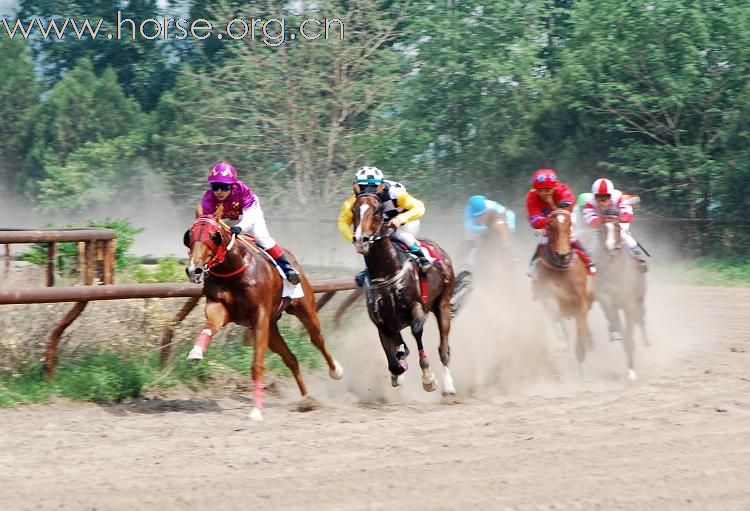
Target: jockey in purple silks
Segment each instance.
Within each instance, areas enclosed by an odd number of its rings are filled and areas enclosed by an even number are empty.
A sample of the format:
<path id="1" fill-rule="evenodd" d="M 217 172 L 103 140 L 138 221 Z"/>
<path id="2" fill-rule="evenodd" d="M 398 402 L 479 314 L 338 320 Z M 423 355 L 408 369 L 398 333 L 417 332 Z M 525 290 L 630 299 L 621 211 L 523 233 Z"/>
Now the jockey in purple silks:
<path id="1" fill-rule="evenodd" d="M 221 162 L 214 165 L 209 172 L 208 181 L 212 188 L 206 191 L 201 202 L 196 209 L 196 217 L 203 215 L 215 215 L 217 209 L 222 208 L 222 218 L 227 218 L 233 220 L 240 220 L 230 229 L 233 234 L 238 235 L 243 232 L 249 232 L 256 240 L 257 244 L 267 252 L 276 262 L 283 271 L 288 281 L 294 285 L 300 283 L 300 274 L 291 264 L 284 254 L 283 248 L 270 236 L 258 198 L 247 184 L 237 178 L 237 173 L 234 167 L 226 162 Z"/>

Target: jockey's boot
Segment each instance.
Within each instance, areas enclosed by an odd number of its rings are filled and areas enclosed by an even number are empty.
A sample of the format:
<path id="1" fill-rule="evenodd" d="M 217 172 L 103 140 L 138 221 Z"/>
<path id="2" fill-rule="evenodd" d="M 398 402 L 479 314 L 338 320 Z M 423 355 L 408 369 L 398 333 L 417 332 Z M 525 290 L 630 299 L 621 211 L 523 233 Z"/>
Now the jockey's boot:
<path id="1" fill-rule="evenodd" d="M 295 285 L 300 284 L 300 275 L 298 271 L 293 267 L 284 254 L 282 255 L 275 259 L 275 260 L 282 270 L 290 284 Z"/>
<path id="2" fill-rule="evenodd" d="M 580 240 L 576 240 L 571 242 L 571 246 L 578 251 L 587 269 L 588 274 L 592 276 L 597 274 L 597 270 L 591 256 L 587 253 Z"/>
<path id="3" fill-rule="evenodd" d="M 427 258 L 424 254 L 421 247 L 420 247 L 419 243 L 415 243 L 410 249 L 411 254 L 414 256 L 419 267 L 421 272 L 425 273 L 432 269 L 433 265 Z"/>
<path id="4" fill-rule="evenodd" d="M 527 270 L 527 276 L 531 278 L 532 280 L 536 280 L 538 275 L 537 266 L 537 260 L 541 253 L 541 246 L 542 245 L 538 244 L 532 257 L 529 263 L 529 266 Z"/>
<path id="5" fill-rule="evenodd" d="M 641 249 L 637 245 L 631 249 L 630 247 L 630 251 L 634 258 L 637 260 L 640 271 L 644 273 L 648 271 L 648 261 L 645 255 Z"/>
<path id="6" fill-rule="evenodd" d="M 367 269 L 365 267 L 365 269 L 355 276 L 355 282 L 358 287 L 363 287 L 365 281 L 367 277 L 368 273 Z"/>

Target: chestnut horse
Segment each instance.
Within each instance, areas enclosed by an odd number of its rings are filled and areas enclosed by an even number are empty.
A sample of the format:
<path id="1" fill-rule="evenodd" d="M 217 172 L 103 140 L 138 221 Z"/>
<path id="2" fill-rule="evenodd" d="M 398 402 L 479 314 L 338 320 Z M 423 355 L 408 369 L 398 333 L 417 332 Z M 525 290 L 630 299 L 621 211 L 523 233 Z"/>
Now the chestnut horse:
<path id="1" fill-rule="evenodd" d="M 254 406 L 250 414 L 251 419 L 262 420 L 263 396 L 264 360 L 267 348 L 278 354 L 294 376 L 303 397 L 308 394 L 301 376 L 298 361 L 279 332 L 277 322 L 283 310 L 297 317 L 305 327 L 313 344 L 320 350 L 328 366 L 330 378 L 339 379 L 344 375 L 340 364 L 331 356 L 326 347 L 315 305 L 315 297 L 312 287 L 292 254 L 286 251 L 289 260 L 300 272 L 303 296 L 294 299 L 282 297 L 282 290 L 293 286 L 284 280 L 271 258 L 244 237 L 238 238 L 233 235 L 213 217 L 207 215 L 198 217 L 184 236 L 184 244 L 190 248 L 190 261 L 186 270 L 193 283 L 204 283 L 203 293 L 206 297 L 205 313 L 207 321 L 188 359 L 200 361 L 213 335 L 230 321 L 252 329 L 255 333 L 254 361 L 252 367 L 252 378 L 254 385 Z"/>
<path id="2" fill-rule="evenodd" d="M 403 381 L 403 373 L 409 368 L 406 361 L 409 351 L 400 333 L 408 325 L 417 342 L 423 387 L 427 391 L 437 390 L 437 379 L 431 369 L 422 343 L 423 327 L 430 310 L 436 317 L 440 336 L 439 355 L 443 366 L 442 395 L 455 395 L 455 390 L 452 377 L 448 367 L 450 358 L 449 335 L 451 320 L 451 301 L 455 280 L 451 261 L 447 253 L 434 242 L 420 239 L 421 244 L 430 246 L 435 259 L 433 268 L 421 277 L 417 264 L 406 251 L 399 249 L 389 238 L 389 230 L 383 214 L 381 200 L 376 193 L 360 192 L 356 196 L 353 208 L 354 247 L 364 258 L 368 273 L 364 286 L 369 317 L 376 326 L 391 375 L 392 386 L 399 386 Z"/>
<path id="3" fill-rule="evenodd" d="M 613 214 L 603 215 L 602 221 L 597 230 L 596 256 L 598 271 L 594 287 L 596 299 L 599 303 L 609 323 L 609 333 L 611 341 L 623 340 L 628 366 L 628 378 L 636 381 L 637 375 L 634 369 L 635 329 L 639 326 L 646 346 L 650 345 L 645 326 L 645 304 L 646 282 L 645 275 L 640 269 L 637 260 L 627 252 L 627 248 L 621 246 L 621 228 L 616 210 Z M 621 312 L 624 316 L 624 329 L 621 317 Z"/>
<path id="4" fill-rule="evenodd" d="M 582 376 L 586 350 L 591 346 L 591 336 L 587 318 L 592 302 L 592 294 L 588 288 L 586 265 L 571 247 L 571 213 L 564 209 L 557 209 L 549 213 L 547 228 L 548 243 L 543 246 L 538 265 L 538 278 L 534 283 L 537 295 L 547 309 L 560 324 L 562 318 L 574 318 L 576 323 L 577 340 L 576 345 L 576 355 Z"/>

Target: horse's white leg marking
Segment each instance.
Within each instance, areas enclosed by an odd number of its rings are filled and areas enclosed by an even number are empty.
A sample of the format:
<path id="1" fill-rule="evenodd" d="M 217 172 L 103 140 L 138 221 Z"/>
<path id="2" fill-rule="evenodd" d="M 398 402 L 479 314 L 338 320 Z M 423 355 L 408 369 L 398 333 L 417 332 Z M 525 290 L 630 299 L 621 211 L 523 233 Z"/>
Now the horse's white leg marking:
<path id="1" fill-rule="evenodd" d="M 444 371 L 443 380 L 443 389 L 442 391 L 443 395 L 455 395 L 456 392 L 451 374 L 448 367 L 444 365 L 443 367 Z"/>
<path id="2" fill-rule="evenodd" d="M 342 367 L 338 361 L 334 359 L 334 369 L 330 370 L 329 371 L 329 375 L 332 379 L 339 380 L 343 377 L 343 372 L 344 372 Z"/>

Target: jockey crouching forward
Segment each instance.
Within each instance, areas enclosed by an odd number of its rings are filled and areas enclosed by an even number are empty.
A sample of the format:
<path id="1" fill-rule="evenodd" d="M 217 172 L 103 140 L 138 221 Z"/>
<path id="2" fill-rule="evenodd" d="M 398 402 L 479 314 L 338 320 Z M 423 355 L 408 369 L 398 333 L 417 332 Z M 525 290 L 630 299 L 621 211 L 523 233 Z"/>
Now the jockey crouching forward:
<path id="1" fill-rule="evenodd" d="M 493 212 L 504 216 L 510 233 L 515 232 L 516 224 L 515 213 L 501 204 L 495 201 L 487 199 L 485 195 L 472 195 L 467 201 L 464 211 L 464 236 L 468 252 L 465 262 L 465 266 L 473 267 L 480 247 L 480 242 L 481 238 L 489 229 L 486 223 L 486 217 L 489 212 Z"/>
<path id="2" fill-rule="evenodd" d="M 356 194 L 363 192 L 376 193 L 380 199 L 383 209 L 383 215 L 392 231 L 390 238 L 400 242 L 405 245 L 416 260 L 421 272 L 427 272 L 432 268 L 432 264 L 423 251 L 421 245 L 416 237 L 419 231 L 420 223 L 419 219 L 425 214 L 425 207 L 423 202 L 410 195 L 402 184 L 391 180 L 385 180 L 382 171 L 375 167 L 363 166 L 356 171 L 354 186 L 354 194 L 345 200 L 342 204 L 337 224 L 340 232 L 347 242 L 352 243 L 354 238 L 352 208 L 356 199 Z M 361 286 L 366 275 L 366 269 L 356 277 L 357 284 Z"/>
<path id="3" fill-rule="evenodd" d="M 201 202 L 196 209 L 196 217 L 203 215 L 215 215 L 217 209 L 221 208 L 223 218 L 238 220 L 237 224 L 231 227 L 231 232 L 236 235 L 245 232 L 250 233 L 255 239 L 258 245 L 262 248 L 275 260 L 286 276 L 288 282 L 296 286 L 300 281 L 300 275 L 287 259 L 282 248 L 269 234 L 258 198 L 247 184 L 237 178 L 237 173 L 233 166 L 226 162 L 221 162 L 214 165 L 209 172 L 208 181 L 212 189 L 206 191 Z"/>
<path id="4" fill-rule="evenodd" d="M 611 180 L 599 178 L 592 184 L 592 195 L 584 205 L 582 209 L 583 220 L 595 230 L 602 221 L 602 215 L 617 215 L 621 230 L 620 237 L 632 255 L 638 262 L 642 272 L 646 272 L 648 268 L 648 263 L 637 242 L 629 232 L 630 224 L 635 218 L 632 206 L 620 190 L 616 190 Z"/>
<path id="5" fill-rule="evenodd" d="M 542 249 L 548 242 L 546 227 L 548 222 L 547 215 L 556 209 L 564 209 L 571 212 L 575 201 L 574 194 L 568 186 L 558 180 L 556 173 L 553 169 L 538 169 L 532 176 L 532 189 L 527 193 L 526 200 L 528 220 L 532 228 L 536 229 L 541 238 L 536 248 L 527 273 L 533 279 L 537 278 L 537 260 L 541 254 Z M 575 227 L 575 216 L 571 214 L 571 246 L 578 251 L 591 276 L 596 274 L 596 268 L 590 256 L 576 236 Z"/>

